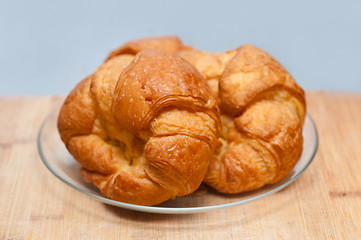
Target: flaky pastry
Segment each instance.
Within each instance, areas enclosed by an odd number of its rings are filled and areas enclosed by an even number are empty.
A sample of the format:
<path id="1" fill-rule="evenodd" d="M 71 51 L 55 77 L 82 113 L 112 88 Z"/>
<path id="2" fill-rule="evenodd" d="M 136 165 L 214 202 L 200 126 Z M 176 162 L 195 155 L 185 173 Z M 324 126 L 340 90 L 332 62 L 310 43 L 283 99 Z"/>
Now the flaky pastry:
<path id="1" fill-rule="evenodd" d="M 257 189 L 267 184 L 275 183 L 285 177 L 293 168 L 301 156 L 303 147 L 302 129 L 306 112 L 304 92 L 285 69 L 269 54 L 254 46 L 247 44 L 225 53 L 210 53 L 193 49 L 180 51 L 176 53 L 188 61 L 197 68 L 207 81 L 220 107 L 222 115 L 222 129 L 218 147 L 213 155 L 208 171 L 203 182 L 219 191 L 226 193 L 238 193 Z"/>
<path id="2" fill-rule="evenodd" d="M 218 107 L 203 78 L 193 66 L 181 58 L 170 54 L 179 44 L 179 38 L 172 37 L 160 39 L 167 42 L 167 50 L 162 43 L 159 51 L 153 39 L 133 42 L 113 52 L 106 61 L 90 76 L 81 81 L 71 92 L 61 109 L 58 120 L 58 128 L 62 139 L 71 154 L 82 165 L 81 174 L 84 179 L 95 184 L 106 197 L 123 202 L 144 205 L 155 205 L 166 200 L 191 193 L 199 187 L 205 175 L 220 132 L 220 115 Z"/>

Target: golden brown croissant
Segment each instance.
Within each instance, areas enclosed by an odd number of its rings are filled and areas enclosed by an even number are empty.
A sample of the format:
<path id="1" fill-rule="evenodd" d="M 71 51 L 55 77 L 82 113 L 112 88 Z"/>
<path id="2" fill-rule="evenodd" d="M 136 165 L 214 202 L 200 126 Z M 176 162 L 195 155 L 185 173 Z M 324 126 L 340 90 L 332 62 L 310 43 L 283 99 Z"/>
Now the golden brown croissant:
<path id="1" fill-rule="evenodd" d="M 245 45 L 237 49 L 223 54 L 210 53 L 192 49 L 178 52 L 179 55 L 193 64 L 208 81 L 209 85 L 220 106 L 222 115 L 222 129 L 219 145 L 214 154 L 204 181 L 207 184 L 221 192 L 228 193 L 237 193 L 256 189 L 268 184 L 277 182 L 290 172 L 301 156 L 303 143 L 302 130 L 305 114 L 305 102 L 304 93 L 291 76 L 274 58 L 265 52 L 251 45 Z"/>
<path id="2" fill-rule="evenodd" d="M 123 202 L 144 205 L 154 205 L 174 197 L 188 194 L 196 190 L 203 180 L 220 133 L 220 115 L 218 107 L 203 78 L 193 66 L 181 58 L 170 54 L 182 49 L 182 44 L 176 36 L 131 42 L 111 53 L 106 62 L 99 67 L 93 74 L 82 81 L 72 90 L 61 109 L 58 120 L 58 128 L 62 139 L 69 151 L 82 166 L 81 175 L 86 181 L 93 182 L 106 197 Z"/>

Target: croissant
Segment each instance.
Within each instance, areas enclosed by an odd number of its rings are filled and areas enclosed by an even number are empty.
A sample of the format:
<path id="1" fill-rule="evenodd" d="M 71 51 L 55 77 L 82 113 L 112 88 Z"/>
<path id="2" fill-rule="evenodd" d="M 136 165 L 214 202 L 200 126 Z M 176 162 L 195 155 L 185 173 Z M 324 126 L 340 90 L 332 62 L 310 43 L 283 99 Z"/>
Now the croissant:
<path id="1" fill-rule="evenodd" d="M 254 46 L 248 44 L 226 53 L 211 53 L 193 49 L 179 51 L 177 54 L 188 61 L 197 68 L 207 81 L 214 96 L 221 109 L 222 129 L 218 146 L 213 155 L 204 182 L 220 192 L 227 193 L 238 193 L 257 189 L 267 184 L 275 183 L 285 177 L 293 168 L 301 156 L 303 145 L 302 129 L 306 111 L 304 92 L 287 71 L 269 54 Z"/>
<path id="2" fill-rule="evenodd" d="M 203 77 L 189 62 L 173 54 L 183 49 L 181 41 L 176 37 L 164 37 L 139 40 L 128 43 L 111 53 L 105 62 L 94 73 L 83 80 L 73 89 L 64 102 L 58 118 L 58 129 L 62 140 L 71 154 L 82 166 L 80 173 L 84 180 L 93 183 L 106 197 L 123 202 L 142 205 L 154 205 L 178 196 L 183 196 L 196 190 L 203 180 L 209 166 L 209 162 L 217 144 L 221 129 L 219 108 Z"/>

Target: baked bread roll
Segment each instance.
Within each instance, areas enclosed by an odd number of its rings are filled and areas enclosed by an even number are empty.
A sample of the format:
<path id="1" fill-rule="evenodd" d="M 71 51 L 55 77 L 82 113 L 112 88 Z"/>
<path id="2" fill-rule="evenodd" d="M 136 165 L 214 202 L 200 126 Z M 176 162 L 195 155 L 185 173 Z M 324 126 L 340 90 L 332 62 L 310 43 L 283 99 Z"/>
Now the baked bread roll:
<path id="1" fill-rule="evenodd" d="M 112 52 L 105 63 L 100 66 L 93 74 L 82 81 L 73 89 L 62 106 L 58 120 L 58 129 L 62 140 L 71 154 L 82 166 L 80 173 L 86 181 L 94 183 L 106 197 L 123 202 L 142 205 L 154 205 L 175 197 L 191 193 L 199 187 L 208 169 L 210 159 L 215 149 L 220 132 L 220 114 L 216 101 L 199 72 L 190 64 L 182 58 L 170 54 L 181 50 L 182 44 L 176 36 L 130 42 Z"/>
<path id="2" fill-rule="evenodd" d="M 223 193 L 238 193 L 257 189 L 267 184 L 275 183 L 287 175 L 293 168 L 301 156 L 303 145 L 302 129 L 306 112 L 304 92 L 297 84 L 289 73 L 271 56 L 265 52 L 251 45 L 247 44 L 235 50 L 224 53 L 210 53 L 192 49 L 178 52 L 177 54 L 188 61 L 197 68 L 207 81 L 220 107 L 222 115 L 222 130 L 218 146 L 211 160 L 209 168 L 204 180 L 205 183 Z"/>

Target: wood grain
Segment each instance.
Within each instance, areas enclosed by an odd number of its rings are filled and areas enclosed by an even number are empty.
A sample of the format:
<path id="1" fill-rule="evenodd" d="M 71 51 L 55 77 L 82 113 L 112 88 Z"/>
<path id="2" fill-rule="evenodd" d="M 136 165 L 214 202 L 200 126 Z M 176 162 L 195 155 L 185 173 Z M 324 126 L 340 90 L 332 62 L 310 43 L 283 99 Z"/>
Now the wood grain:
<path id="1" fill-rule="evenodd" d="M 297 181 L 278 193 L 242 206 L 205 213 L 189 215 L 164 215 L 135 212 L 110 206 L 97 202 L 67 186 L 52 175 L 41 162 L 36 146 L 37 133 L 42 121 L 56 103 L 62 102 L 63 97 L 42 97 L 0 98 L 0 239 L 170 239 L 174 240 L 179 239 L 361 239 L 361 93 L 313 92 L 308 91 L 307 95 L 308 111 L 316 123 L 320 140 L 319 149 L 313 163 Z"/>

